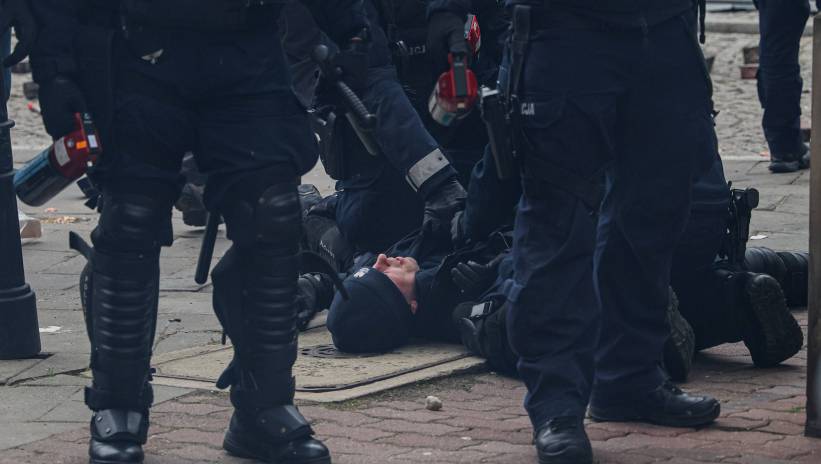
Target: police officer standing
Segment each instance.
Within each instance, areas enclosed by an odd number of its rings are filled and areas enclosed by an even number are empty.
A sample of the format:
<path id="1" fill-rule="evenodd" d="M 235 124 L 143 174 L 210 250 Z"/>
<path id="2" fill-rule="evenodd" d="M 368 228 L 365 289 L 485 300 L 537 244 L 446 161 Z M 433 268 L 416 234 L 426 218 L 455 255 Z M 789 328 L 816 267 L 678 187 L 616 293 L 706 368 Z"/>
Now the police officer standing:
<path id="1" fill-rule="evenodd" d="M 192 150 L 208 180 L 205 195 L 206 208 L 223 216 L 232 245 L 213 273 L 215 311 L 234 347 L 234 359 L 218 381 L 219 388 L 230 387 L 234 410 L 223 446 L 231 454 L 277 463 L 330 464 L 328 448 L 314 438 L 310 425 L 293 404 L 294 382 L 291 369 L 296 357 L 295 296 L 297 279 L 300 212 L 297 190 L 298 178 L 314 165 L 317 151 L 305 111 L 294 97 L 276 26 L 284 0 L 214 0 L 195 2 L 176 0 L 38 0 L 32 4 L 41 30 L 32 54 L 33 77 L 40 84 L 43 119 L 50 136 L 57 138 L 72 131 L 75 113 L 91 110 L 103 136 L 104 157 L 92 173 L 102 190 L 103 207 L 99 223 L 92 233 L 91 271 L 87 321 L 92 348 L 91 363 L 93 382 L 86 390 L 85 402 L 92 409 L 90 459 L 95 464 L 142 463 L 152 397 L 150 364 L 158 304 L 160 247 L 172 245 L 171 208 L 183 184 L 179 174 L 183 153 Z M 305 1 L 318 21 L 355 64 L 367 32 L 367 23 L 360 0 Z"/>
<path id="2" fill-rule="evenodd" d="M 755 0 L 759 13 L 760 43 L 760 60 L 757 78 L 759 99 L 764 112 L 762 123 L 764 134 L 770 149 L 771 163 L 769 169 L 775 173 L 793 172 L 809 168 L 810 156 L 809 149 L 802 139 L 800 127 L 801 107 L 800 103 L 803 84 L 799 62 L 800 40 L 803 34 L 810 12 L 809 0 Z"/>
<path id="3" fill-rule="evenodd" d="M 714 398 L 689 396 L 670 383 L 660 366 L 663 347 L 669 332 L 665 321 L 672 254 L 686 224 L 693 178 L 711 166 L 716 142 L 712 118 L 711 85 L 696 38 L 692 0 L 508 0 L 514 25 L 500 84 L 511 107 L 524 193 L 518 208 L 513 249 L 514 278 L 504 285 L 511 308 L 508 319 L 508 338 L 520 358 L 518 369 L 528 388 L 525 405 L 531 419 L 540 463 L 592 463 L 592 450 L 582 424 L 588 404 L 594 421 L 643 421 L 669 426 L 695 426 L 710 423 L 718 416 L 720 407 Z M 431 41 L 442 44 L 458 41 L 458 25 L 479 0 L 433 0 L 430 11 Z M 602 201 L 597 196 L 598 180 L 602 173 L 607 177 Z"/>

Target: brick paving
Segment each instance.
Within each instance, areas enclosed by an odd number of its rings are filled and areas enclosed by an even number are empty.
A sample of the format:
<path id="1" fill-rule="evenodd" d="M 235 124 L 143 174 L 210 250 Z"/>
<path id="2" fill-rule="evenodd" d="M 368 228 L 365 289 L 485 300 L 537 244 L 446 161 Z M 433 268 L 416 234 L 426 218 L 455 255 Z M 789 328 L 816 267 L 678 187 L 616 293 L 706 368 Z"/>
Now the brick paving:
<path id="1" fill-rule="evenodd" d="M 482 463 L 515 464 L 537 462 L 531 445 L 531 425 L 521 405 L 525 390 L 519 380 L 484 372 L 419 384 L 361 399 L 333 405 L 300 404 L 302 412 L 311 419 L 317 434 L 330 446 L 336 464 L 403 463 Z M 597 462 L 634 464 L 653 463 L 821 463 L 821 440 L 802 437 L 805 417 L 805 350 L 778 368 L 762 369 L 753 368 L 742 344 L 731 344 L 701 353 L 686 390 L 714 395 L 722 401 L 722 416 L 712 427 L 675 429 L 635 423 L 587 423 Z M 225 393 L 196 392 L 158 405 L 152 411 L 152 426 L 147 449 L 147 463 L 242 463 L 250 461 L 230 457 L 221 450 L 222 434 L 232 409 Z M 86 459 L 86 428 L 80 428 L 1 453 L 0 464 L 36 464 L 83 463 Z M 435 394 L 445 402 L 442 411 L 425 410 L 424 397 Z M 806 331 L 806 312 L 795 313 Z"/>

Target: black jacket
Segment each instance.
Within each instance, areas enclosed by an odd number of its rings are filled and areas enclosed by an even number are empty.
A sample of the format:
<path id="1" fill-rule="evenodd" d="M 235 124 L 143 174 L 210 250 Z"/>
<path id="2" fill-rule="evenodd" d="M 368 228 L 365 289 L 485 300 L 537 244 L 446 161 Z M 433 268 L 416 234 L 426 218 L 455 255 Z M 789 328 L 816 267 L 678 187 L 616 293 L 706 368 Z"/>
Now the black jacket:
<path id="1" fill-rule="evenodd" d="M 116 18 L 121 6 L 127 0 L 37 0 L 30 3 L 39 26 L 38 38 L 31 54 L 31 59 L 35 81 L 44 82 L 59 74 L 69 76 L 77 72 L 77 67 L 74 47 L 77 31 L 88 26 L 90 21 L 96 21 L 100 19 Z M 319 25 L 332 39 L 338 42 L 346 41 L 368 25 L 362 0 L 301 0 L 309 9 Z M 177 17 L 184 16 L 186 9 L 197 9 L 200 13 L 210 5 L 220 8 L 224 8 L 223 2 L 230 5 L 227 0 L 128 0 L 132 4 L 160 11 L 167 11 L 171 15 Z M 275 21 L 271 21 L 271 27 L 276 27 Z"/>

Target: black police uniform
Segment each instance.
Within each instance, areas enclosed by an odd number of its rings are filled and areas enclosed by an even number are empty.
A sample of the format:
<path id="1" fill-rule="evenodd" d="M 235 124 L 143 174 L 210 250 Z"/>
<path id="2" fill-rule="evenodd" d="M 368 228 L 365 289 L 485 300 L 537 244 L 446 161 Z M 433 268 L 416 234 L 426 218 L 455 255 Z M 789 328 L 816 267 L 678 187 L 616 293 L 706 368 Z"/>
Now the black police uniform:
<path id="1" fill-rule="evenodd" d="M 667 425 L 687 425 L 710 422 L 718 415 L 719 405 L 714 399 L 689 397 L 669 385 L 659 364 L 667 334 L 665 309 L 669 300 L 669 277 L 673 251 L 686 225 L 693 177 L 709 168 L 715 137 L 712 120 L 711 86 L 696 39 L 692 1 L 555 0 L 506 3 L 532 5 L 529 36 L 519 88 L 520 106 L 517 110 L 523 129 L 522 143 L 527 146 L 522 161 L 524 195 L 518 208 L 514 249 L 514 276 L 505 290 L 512 305 L 508 328 L 511 343 L 520 356 L 519 370 L 528 388 L 526 407 L 536 430 L 536 447 L 544 462 L 591 462 L 592 455 L 582 422 L 590 399 L 592 416 L 600 420 L 645 420 Z M 606 174 L 605 196 L 597 224 L 584 200 L 555 181 L 558 170 L 591 183 Z M 472 1 L 433 1 L 432 11 L 466 12 Z"/>
<path id="2" fill-rule="evenodd" d="M 193 151 L 203 172 L 209 176 L 205 197 L 206 207 L 223 215 L 233 244 L 213 272 L 215 312 L 235 347 L 233 361 L 217 383 L 221 388 L 230 387 L 235 411 L 223 446 L 230 452 L 267 461 L 330 463 L 329 452 L 313 438 L 310 426 L 293 405 L 294 386 L 291 367 L 296 357 L 295 297 L 298 268 L 297 252 L 300 229 L 298 178 L 314 165 L 317 151 L 306 113 L 293 94 L 276 27 L 283 1 L 239 2 L 228 0 L 201 2 L 137 0 L 89 1 L 38 0 L 34 4 L 41 31 L 32 59 L 35 80 L 40 84 L 44 119 L 51 135 L 58 138 L 70 128 L 70 112 L 82 110 L 85 99 L 104 135 L 105 155 L 93 173 L 105 200 L 99 223 L 92 234 L 90 323 L 92 386 L 86 389 L 86 402 L 92 411 L 90 456 L 97 463 L 141 462 L 151 403 L 150 362 L 157 312 L 160 248 L 172 243 L 170 213 L 181 186 L 180 165 L 184 152 Z M 368 25 L 359 1 L 307 2 L 333 39 L 345 43 Z"/>
<path id="3" fill-rule="evenodd" d="M 432 61 L 427 46 L 428 25 L 426 17 L 428 0 L 374 0 L 392 53 L 393 62 L 397 69 L 400 81 L 407 96 L 428 131 L 439 143 L 459 174 L 461 182 L 466 186 L 472 167 L 480 160 L 488 138 L 477 107 L 467 117 L 448 127 L 441 125 L 432 119 L 428 105 L 432 90 L 441 72 Z M 495 86 L 504 41 L 509 25 L 507 16 L 499 4 L 494 2 L 478 13 L 481 38 L 479 52 L 471 58 L 471 68 L 476 75 L 479 85 Z"/>
<path id="4" fill-rule="evenodd" d="M 809 156 L 807 147 L 803 142 L 800 129 L 801 99 L 803 82 L 799 62 L 800 41 L 810 14 L 810 5 L 808 0 L 755 0 L 759 13 L 760 43 L 760 61 L 758 71 L 758 95 L 764 111 L 762 123 L 765 137 L 769 146 L 772 162 L 770 168 L 773 172 L 788 172 L 809 167 Z"/>
<path id="5" fill-rule="evenodd" d="M 389 41 L 383 29 L 374 27 L 367 86 L 363 91 L 363 102 L 379 118 L 375 138 L 379 146 L 379 153 L 376 157 L 369 153 L 346 124 L 343 130 L 342 137 L 345 174 L 336 187 L 340 192 L 337 213 L 337 222 L 344 237 L 359 251 L 373 251 L 385 249 L 422 224 L 426 200 L 448 184 L 456 181 L 457 172 L 440 148 L 440 144 L 425 127 L 424 116 L 409 100 L 408 87 L 399 75 L 392 59 Z M 372 0 L 366 3 L 372 25 L 385 24 Z"/>

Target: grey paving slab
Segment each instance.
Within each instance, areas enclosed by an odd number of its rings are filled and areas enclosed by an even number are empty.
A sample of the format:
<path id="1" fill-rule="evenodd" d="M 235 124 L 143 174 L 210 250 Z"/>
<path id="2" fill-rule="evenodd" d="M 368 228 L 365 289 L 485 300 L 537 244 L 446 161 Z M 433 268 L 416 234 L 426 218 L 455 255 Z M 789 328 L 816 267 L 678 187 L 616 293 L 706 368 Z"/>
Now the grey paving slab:
<path id="1" fill-rule="evenodd" d="M 69 399 L 83 389 L 77 386 L 45 386 L 43 387 L 29 387 L 25 388 L 9 387 L 0 387 L 3 400 L 0 404 L 0 416 L 4 422 L 24 422 L 36 420 L 43 416 L 63 402 Z"/>
<path id="2" fill-rule="evenodd" d="M 212 294 L 201 292 L 162 292 L 159 301 L 159 311 L 161 315 L 170 316 L 187 316 L 192 315 L 213 316 L 212 301 Z"/>
<path id="3" fill-rule="evenodd" d="M 27 359 L 23 360 L 8 360 L 0 361 L 0 385 L 5 385 L 13 378 L 30 369 L 35 365 L 42 361 L 41 359 Z"/>
<path id="4" fill-rule="evenodd" d="M 31 443 L 51 436 L 55 434 L 78 428 L 81 424 L 78 422 L 60 422 L 56 423 L 36 422 L 4 422 L 0 422 L 0 451 Z"/>
<path id="5" fill-rule="evenodd" d="M 0 404 L 0 450 L 11 448 L 35 441 L 63 431 L 85 426 L 91 414 L 83 402 L 83 387 L 89 383 L 89 378 L 74 376 L 58 375 L 29 382 L 23 385 L 11 387 L 0 387 L 0 394 L 4 400 Z M 155 405 L 190 393 L 190 389 L 160 385 L 154 386 Z"/>

